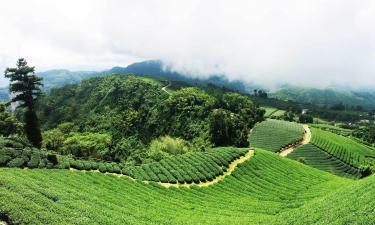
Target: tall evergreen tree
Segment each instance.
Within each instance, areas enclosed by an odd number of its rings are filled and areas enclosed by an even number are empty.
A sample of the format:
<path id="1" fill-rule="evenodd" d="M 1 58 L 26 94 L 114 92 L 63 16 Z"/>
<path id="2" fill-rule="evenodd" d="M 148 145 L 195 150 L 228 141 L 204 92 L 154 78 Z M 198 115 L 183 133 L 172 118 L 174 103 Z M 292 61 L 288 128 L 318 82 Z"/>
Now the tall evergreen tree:
<path id="1" fill-rule="evenodd" d="M 39 97 L 42 93 L 40 88 L 42 85 L 42 78 L 35 75 L 35 67 L 28 66 L 25 59 L 22 58 L 18 60 L 16 68 L 7 68 L 5 71 L 5 77 L 10 79 L 10 91 L 14 96 L 9 103 L 16 102 L 17 106 L 25 109 L 24 118 L 25 125 L 24 129 L 28 139 L 36 147 L 41 147 L 42 137 L 38 119 L 36 113 L 36 103 Z"/>

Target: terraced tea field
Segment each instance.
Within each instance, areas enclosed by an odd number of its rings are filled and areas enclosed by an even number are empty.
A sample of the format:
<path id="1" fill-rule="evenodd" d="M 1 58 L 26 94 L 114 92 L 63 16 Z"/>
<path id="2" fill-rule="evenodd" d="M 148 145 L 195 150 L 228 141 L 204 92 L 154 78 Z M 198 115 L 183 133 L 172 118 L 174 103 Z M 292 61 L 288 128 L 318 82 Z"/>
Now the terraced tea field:
<path id="1" fill-rule="evenodd" d="M 251 147 L 260 148 L 274 152 L 276 152 L 290 145 L 295 144 L 302 140 L 304 135 L 305 130 L 301 124 L 293 123 L 284 121 L 276 120 L 267 120 L 263 122 L 256 125 L 255 126 L 252 131 L 249 138 L 250 145 Z"/>
<path id="2" fill-rule="evenodd" d="M 242 148 L 225 147 L 215 148 L 205 152 L 197 152 L 181 155 L 168 159 L 164 159 L 159 162 L 150 163 L 139 166 L 133 166 L 116 163 L 110 163 L 80 160 L 76 160 L 65 156 L 48 154 L 37 149 L 31 149 L 27 147 L 15 146 L 8 143 L 9 147 L 0 148 L 0 167 L 39 168 L 45 168 L 70 169 L 90 171 L 98 171 L 104 173 L 111 173 L 124 175 L 142 181 L 151 181 L 172 184 L 184 184 L 199 183 L 209 181 L 211 182 L 221 176 L 227 176 L 231 168 L 244 158 L 251 156 L 253 151 L 250 152 L 247 148 Z"/>
<path id="3" fill-rule="evenodd" d="M 356 168 L 349 165 L 337 158 L 324 151 L 312 144 L 308 144 L 298 148 L 291 153 L 287 157 L 304 163 L 305 164 L 324 171 L 340 176 L 357 179 L 361 177 L 360 171 Z"/>
<path id="4" fill-rule="evenodd" d="M 273 120 L 268 120 L 256 126 L 250 135 L 251 146 L 263 146 L 266 150 L 258 148 L 253 150 L 229 147 L 215 148 L 210 151 L 191 153 L 140 166 L 130 166 L 114 163 L 101 163 L 77 160 L 58 155 L 57 162 L 48 154 L 42 153 L 34 149 L 21 148 L 16 146 L 3 148 L 0 152 L 1 166 L 13 166 L 22 168 L 0 168 L 0 219 L 17 224 L 216 224 L 355 224 L 371 224 L 375 219 L 375 175 L 358 180 L 363 175 L 359 167 L 373 163 L 367 157 L 373 154 L 372 150 L 347 138 L 317 129 L 313 129 L 311 142 L 307 143 L 310 139 L 290 153 L 287 159 L 273 153 L 286 146 L 301 142 L 305 129 L 299 124 Z"/>
<path id="5" fill-rule="evenodd" d="M 311 144 L 299 147 L 287 157 L 300 161 L 310 166 L 332 173 L 336 175 L 358 179 L 363 176 L 367 176 L 369 174 L 363 169 L 365 168 L 375 164 L 375 162 L 371 159 L 366 157 L 373 157 L 375 151 L 362 144 L 358 143 L 351 139 L 330 132 L 315 128 L 312 128 L 312 135 Z"/>
<path id="6" fill-rule="evenodd" d="M 342 151 L 347 153 L 350 154 L 352 153 L 358 155 L 362 157 L 375 157 L 375 151 L 372 149 L 368 147 L 349 138 L 316 128 L 312 128 L 313 137 L 311 141 L 312 141 L 315 145 L 324 147 L 326 148 L 323 148 L 328 150 L 333 148 L 333 146 L 337 146 L 338 148 L 342 149 Z"/>
<path id="7" fill-rule="evenodd" d="M 371 224 L 374 220 L 375 201 L 370 197 L 375 195 L 375 176 L 371 176 L 360 181 L 355 181 L 342 178 L 314 169 L 264 150 L 256 149 L 253 157 L 238 165 L 231 175 L 222 180 L 217 184 L 206 187 L 193 186 L 189 188 L 168 188 L 152 183 L 146 184 L 129 178 L 94 172 L 74 171 L 54 169 L 34 169 L 0 168 L 0 212 L 8 216 L 12 222 L 23 224 L 180 224 L 341 224 Z M 352 214 L 355 209 L 355 218 Z"/>
<path id="8" fill-rule="evenodd" d="M 216 177 L 224 174 L 234 160 L 238 159 L 249 151 L 248 149 L 228 148 L 216 148 L 211 151 L 192 153 L 174 157 L 170 159 L 165 159 L 158 162 L 128 168 L 124 167 L 123 174 L 124 174 L 139 180 L 161 182 L 163 183 L 182 184 L 198 183 L 207 181 L 211 181 Z"/>

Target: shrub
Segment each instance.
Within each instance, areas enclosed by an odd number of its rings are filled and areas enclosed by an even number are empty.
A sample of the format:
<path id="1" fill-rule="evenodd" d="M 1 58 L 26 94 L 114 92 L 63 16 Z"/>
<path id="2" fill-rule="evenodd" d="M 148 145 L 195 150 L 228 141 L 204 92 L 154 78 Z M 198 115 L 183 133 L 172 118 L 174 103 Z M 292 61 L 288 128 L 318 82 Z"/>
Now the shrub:
<path id="1" fill-rule="evenodd" d="M 43 132 L 42 137 L 43 135 L 43 141 L 42 145 L 47 149 L 52 150 L 58 150 L 62 147 L 65 140 L 65 137 L 61 130 L 56 128 L 54 129 Z"/>
<path id="2" fill-rule="evenodd" d="M 120 167 L 116 164 L 112 164 L 113 168 L 112 172 L 113 171 L 115 173 L 120 174 L 121 172 L 121 171 Z"/>
<path id="3" fill-rule="evenodd" d="M 7 163 L 8 162 L 12 159 L 9 155 L 0 155 L 0 166 L 5 166 Z"/>
<path id="4" fill-rule="evenodd" d="M 7 166 L 10 167 L 22 167 L 24 165 L 25 161 L 23 158 L 20 157 L 18 158 L 13 159 L 7 163 Z"/>
<path id="5" fill-rule="evenodd" d="M 39 163 L 38 169 L 39 168 L 45 168 L 47 164 L 48 160 L 47 162 L 47 159 L 41 159 Z"/>
<path id="6" fill-rule="evenodd" d="M 92 163 L 89 161 L 82 161 L 83 169 L 84 170 L 91 170 L 92 168 Z"/>
<path id="7" fill-rule="evenodd" d="M 39 166 L 40 160 L 40 156 L 41 155 L 37 154 L 34 153 L 31 157 L 30 161 L 27 164 L 28 167 L 31 168 L 37 168 Z"/>
<path id="8" fill-rule="evenodd" d="M 103 173 L 107 172 L 107 168 L 105 164 L 103 163 L 99 163 L 99 168 L 98 166 L 99 171 Z"/>
<path id="9" fill-rule="evenodd" d="M 0 135 L 7 136 L 15 134 L 21 133 L 22 127 L 22 125 L 12 113 L 6 111 L 6 108 L 4 104 L 2 103 L 0 103 Z"/>
<path id="10" fill-rule="evenodd" d="M 71 154 L 78 157 L 95 158 L 103 158 L 103 156 L 107 155 L 109 151 L 109 147 L 111 143 L 112 138 L 109 134 L 89 133 L 71 133 L 69 137 L 65 140 L 62 148 L 65 154 Z"/>
<path id="11" fill-rule="evenodd" d="M 106 169 L 107 172 L 112 173 L 113 172 L 113 168 L 112 164 L 108 163 L 105 163 Z"/>
<path id="12" fill-rule="evenodd" d="M 47 156 L 47 160 L 54 165 L 57 165 L 58 163 L 57 156 L 54 154 L 48 154 Z"/>
<path id="13" fill-rule="evenodd" d="M 160 138 L 159 138 L 152 141 L 149 148 L 148 155 L 151 158 L 156 161 L 160 161 L 162 159 L 167 158 L 172 155 L 178 155 L 186 153 L 189 151 L 189 146 L 188 142 L 184 141 L 183 139 L 177 138 L 173 138 L 169 136 L 165 136 Z"/>

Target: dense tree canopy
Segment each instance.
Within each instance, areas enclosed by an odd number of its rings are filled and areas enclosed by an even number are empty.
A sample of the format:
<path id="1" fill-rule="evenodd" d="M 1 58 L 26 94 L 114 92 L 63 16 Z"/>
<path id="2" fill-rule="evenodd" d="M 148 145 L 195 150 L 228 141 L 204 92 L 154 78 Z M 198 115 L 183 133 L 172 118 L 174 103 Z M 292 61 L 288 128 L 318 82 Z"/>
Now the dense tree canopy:
<path id="1" fill-rule="evenodd" d="M 21 132 L 21 129 L 22 125 L 17 119 L 14 115 L 9 112 L 6 111 L 6 108 L 4 104 L 0 103 L 0 135 L 5 136 L 7 136 L 19 133 Z"/>
<path id="2" fill-rule="evenodd" d="M 218 88 L 209 87 L 210 93 L 196 87 L 183 87 L 168 93 L 162 90 L 162 85 L 154 80 L 122 75 L 115 75 L 107 77 L 93 78 L 84 81 L 78 85 L 68 85 L 58 89 L 54 89 L 41 100 L 39 113 L 44 129 L 62 128 L 62 124 L 70 124 L 69 128 L 75 132 L 108 135 L 111 141 L 104 153 L 95 156 L 113 160 L 140 163 L 152 155 L 146 148 L 153 149 L 155 160 L 158 156 L 172 154 L 164 150 L 169 148 L 162 147 L 166 143 L 174 143 L 178 147 L 182 143 L 188 143 L 190 149 L 202 151 L 214 145 L 218 146 L 223 145 L 248 146 L 247 139 L 248 132 L 256 122 L 262 120 L 264 112 L 254 105 L 249 97 L 234 93 L 229 93 Z M 223 121 L 216 121 L 225 125 L 213 124 L 213 119 L 217 110 L 226 112 L 227 114 Z M 55 129 L 45 133 L 46 140 L 52 140 L 51 135 L 58 133 Z M 82 153 L 67 151 L 82 156 L 89 156 Z M 226 133 L 225 128 L 230 133 L 220 137 L 219 133 Z M 171 139 L 157 139 L 169 135 Z M 69 143 L 66 138 L 64 144 Z M 53 146 L 46 141 L 46 145 Z M 214 96 L 210 94 L 213 89 Z M 223 137 L 225 141 L 219 141 Z M 73 134 L 75 138 L 78 133 Z"/>

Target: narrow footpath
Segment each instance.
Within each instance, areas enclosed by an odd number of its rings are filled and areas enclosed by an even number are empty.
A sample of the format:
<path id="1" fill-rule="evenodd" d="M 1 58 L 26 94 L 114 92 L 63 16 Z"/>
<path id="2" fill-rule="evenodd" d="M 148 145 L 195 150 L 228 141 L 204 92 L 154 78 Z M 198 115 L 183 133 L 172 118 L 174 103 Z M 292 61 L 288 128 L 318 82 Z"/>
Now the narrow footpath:
<path id="1" fill-rule="evenodd" d="M 303 139 L 298 143 L 280 151 L 278 153 L 280 156 L 285 157 L 292 152 L 297 148 L 301 146 L 305 145 L 309 143 L 311 139 L 311 132 L 308 126 L 309 125 L 303 125 L 304 130 L 305 130 Z"/>

